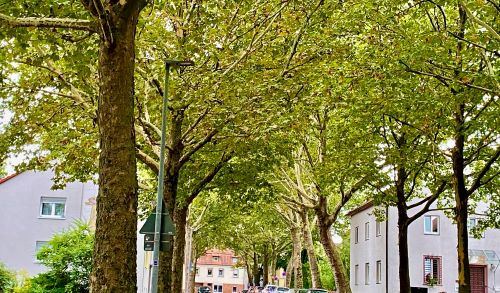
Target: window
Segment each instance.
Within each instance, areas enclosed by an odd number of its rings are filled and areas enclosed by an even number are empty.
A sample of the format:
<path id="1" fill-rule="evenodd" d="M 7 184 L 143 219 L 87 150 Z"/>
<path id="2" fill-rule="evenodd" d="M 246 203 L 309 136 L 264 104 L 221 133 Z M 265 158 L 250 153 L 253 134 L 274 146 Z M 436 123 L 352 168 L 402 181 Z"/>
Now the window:
<path id="1" fill-rule="evenodd" d="M 233 272 L 233 276 L 234 278 L 238 278 L 239 276 L 239 270 L 238 269 L 234 269 Z"/>
<path id="2" fill-rule="evenodd" d="M 196 268 L 196 276 L 199 276 L 199 268 Z"/>
<path id="3" fill-rule="evenodd" d="M 223 277 L 224 275 L 224 269 L 219 269 L 218 272 L 218 277 Z"/>
<path id="4" fill-rule="evenodd" d="M 483 238 L 485 237 L 484 232 L 480 234 L 476 232 L 474 228 L 479 224 L 480 220 L 479 218 L 469 218 L 468 221 L 467 225 L 468 233 L 469 237 L 474 238 Z"/>
<path id="5" fill-rule="evenodd" d="M 365 283 L 367 286 L 370 282 L 370 265 L 369 263 L 365 263 Z"/>
<path id="6" fill-rule="evenodd" d="M 212 256 L 212 260 L 215 261 L 219 261 L 220 257 L 219 259 L 219 256 Z"/>
<path id="7" fill-rule="evenodd" d="M 381 222 L 377 221 L 376 222 L 376 237 L 382 236 L 381 235 Z"/>
<path id="8" fill-rule="evenodd" d="M 439 216 L 424 216 L 424 234 L 439 234 Z"/>
<path id="9" fill-rule="evenodd" d="M 439 256 L 424 256 L 423 280 L 424 284 L 431 285 L 441 285 L 442 283 L 442 258 Z"/>
<path id="10" fill-rule="evenodd" d="M 216 293 L 223 292 L 223 288 L 222 285 L 214 285 L 214 289 L 213 292 Z"/>
<path id="11" fill-rule="evenodd" d="M 376 262 L 376 283 L 379 284 L 381 283 L 382 279 L 382 265 L 380 260 Z"/>
<path id="12" fill-rule="evenodd" d="M 207 271 L 207 276 L 209 277 L 213 276 L 213 269 L 212 268 L 208 268 Z"/>
<path id="13" fill-rule="evenodd" d="M 64 198 L 42 197 L 41 199 L 40 210 L 40 217 L 47 218 L 64 218 L 65 216 L 65 205 L 66 199 Z"/>
<path id="14" fill-rule="evenodd" d="M 238 258 L 236 257 L 232 257 L 232 263 L 235 264 L 238 262 Z"/>
<path id="15" fill-rule="evenodd" d="M 359 280 L 358 276 L 359 272 L 359 265 L 355 265 L 354 276 L 354 281 L 355 285 L 358 285 Z"/>
<path id="16" fill-rule="evenodd" d="M 365 240 L 369 240 L 369 232 L 370 234 L 369 229 L 369 222 L 366 222 L 365 225 Z"/>
<path id="17" fill-rule="evenodd" d="M 48 241 L 36 241 L 35 254 L 35 261 L 39 261 L 38 260 L 37 254 L 43 246 L 47 245 Z"/>
<path id="18" fill-rule="evenodd" d="M 237 287 L 233 286 L 232 289 L 232 293 L 236 293 L 237 291 Z"/>
<path id="19" fill-rule="evenodd" d="M 359 227 L 357 227 L 359 226 L 355 227 L 355 234 L 354 232 L 355 236 L 355 243 L 358 243 L 359 239 Z"/>

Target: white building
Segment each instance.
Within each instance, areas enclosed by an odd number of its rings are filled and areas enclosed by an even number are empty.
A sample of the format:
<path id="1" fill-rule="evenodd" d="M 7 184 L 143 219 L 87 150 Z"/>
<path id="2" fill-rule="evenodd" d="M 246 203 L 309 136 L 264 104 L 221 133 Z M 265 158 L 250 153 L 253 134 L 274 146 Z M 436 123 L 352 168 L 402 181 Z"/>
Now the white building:
<path id="1" fill-rule="evenodd" d="M 374 203 L 370 202 L 348 213 L 351 217 L 350 259 L 350 280 L 353 293 L 379 293 L 383 292 L 392 293 L 399 292 L 399 265 L 398 242 L 397 211 L 395 207 L 384 208 L 387 216 L 385 222 L 377 222 L 374 213 Z M 415 288 L 415 292 L 426 292 L 447 293 L 458 292 L 457 281 L 458 277 L 456 225 L 441 211 L 431 211 L 415 221 L 409 226 L 408 235 L 410 278 L 411 286 Z M 472 293 L 494 293 L 496 288 L 500 288 L 500 230 L 488 229 L 480 240 L 469 237 L 469 255 L 471 270 Z M 477 218 L 471 217 L 468 222 L 473 225 L 477 222 Z"/>
<path id="2" fill-rule="evenodd" d="M 248 288 L 248 278 L 246 269 L 238 266 L 239 258 L 230 250 L 215 250 L 209 250 L 208 252 L 197 260 L 196 268 L 195 285 L 196 287 L 205 286 L 211 287 L 213 293 L 232 293 L 241 292 L 244 288 Z"/>
<path id="3" fill-rule="evenodd" d="M 10 269 L 18 271 L 23 270 L 33 276 L 44 271 L 44 267 L 38 262 L 35 256 L 38 249 L 52 238 L 53 234 L 57 233 L 69 228 L 76 219 L 89 221 L 97 193 L 97 186 L 91 183 L 69 183 L 64 190 L 51 190 L 53 173 L 49 171 L 41 172 L 28 171 L 0 179 L 0 198 L 2 202 L 0 206 L 0 238 L 3 242 L 0 246 L 0 260 Z"/>

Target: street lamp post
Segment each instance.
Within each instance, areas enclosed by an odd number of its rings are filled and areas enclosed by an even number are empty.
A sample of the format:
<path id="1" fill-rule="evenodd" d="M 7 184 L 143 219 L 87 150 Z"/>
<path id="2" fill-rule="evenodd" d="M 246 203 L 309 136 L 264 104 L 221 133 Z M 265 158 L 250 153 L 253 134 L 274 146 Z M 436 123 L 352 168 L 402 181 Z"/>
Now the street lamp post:
<path id="1" fill-rule="evenodd" d="M 170 67 L 178 67 L 193 66 L 195 62 L 191 61 L 165 60 L 165 73 L 163 94 L 162 117 L 161 133 L 160 156 L 157 195 L 157 199 L 155 224 L 153 256 L 152 279 L 152 293 L 157 293 L 158 289 L 159 256 L 160 254 L 161 229 L 163 206 L 164 175 L 164 162 L 165 152 L 166 130 L 166 122 L 168 107 L 167 108 L 168 98 L 168 85 L 170 74 Z"/>

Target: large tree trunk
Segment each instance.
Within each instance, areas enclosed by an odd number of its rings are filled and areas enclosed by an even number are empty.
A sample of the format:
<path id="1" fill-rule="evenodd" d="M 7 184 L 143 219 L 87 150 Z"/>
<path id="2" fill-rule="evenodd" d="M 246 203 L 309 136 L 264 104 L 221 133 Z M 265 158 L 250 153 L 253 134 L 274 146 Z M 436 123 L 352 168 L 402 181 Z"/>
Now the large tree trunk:
<path id="1" fill-rule="evenodd" d="M 293 274 L 293 267 L 294 269 L 293 263 L 294 255 L 293 250 L 289 261 L 288 262 L 286 270 L 286 280 L 285 278 L 286 283 L 286 287 L 290 287 L 291 286 L 291 282 Z"/>
<path id="2" fill-rule="evenodd" d="M 174 110 L 169 117 L 169 124 L 167 142 L 168 147 L 167 150 L 166 155 L 164 189 L 164 201 L 163 203 L 172 218 L 174 216 L 176 204 L 179 175 L 178 163 L 182 155 L 183 147 L 181 139 L 182 135 L 182 124 L 184 117 L 183 113 L 179 113 Z M 169 250 L 167 251 L 160 252 L 160 264 L 158 280 L 158 292 L 163 293 L 170 293 L 172 285 L 173 259 L 175 240 L 175 236 Z M 176 226 L 176 236 L 179 232 Z"/>
<path id="3" fill-rule="evenodd" d="M 303 276 L 302 271 L 301 254 L 302 248 L 300 238 L 300 231 L 298 228 L 294 228 L 292 229 L 291 229 L 293 249 L 293 253 L 294 283 L 294 287 L 297 288 L 303 288 Z"/>
<path id="4" fill-rule="evenodd" d="M 269 251 L 267 245 L 266 245 L 264 250 L 263 261 L 263 284 L 264 286 L 268 284 L 269 282 Z"/>
<path id="5" fill-rule="evenodd" d="M 334 273 L 335 282 L 339 293 L 351 293 L 349 282 L 344 266 L 341 259 L 340 254 L 337 249 L 331 238 L 330 230 L 330 226 L 323 224 L 323 220 L 318 216 L 318 226 L 320 233 L 320 240 L 323 247 L 327 256 Z"/>
<path id="6" fill-rule="evenodd" d="M 187 216 L 188 207 L 184 207 L 182 208 L 176 208 L 174 215 L 174 221 L 176 229 L 172 262 L 172 276 L 171 293 L 182 293 L 183 269 L 184 259 L 185 239 Z"/>
<path id="7" fill-rule="evenodd" d="M 254 247 L 253 264 L 253 273 L 252 271 L 253 277 L 253 282 L 254 286 L 259 286 L 260 277 L 258 265 L 258 257 L 256 252 L 255 251 L 255 245 Z"/>
<path id="8" fill-rule="evenodd" d="M 399 263 L 400 292 L 410 292 L 411 288 L 410 280 L 409 267 L 408 238 L 408 231 L 409 221 L 407 211 L 407 206 L 405 192 L 405 184 L 407 177 L 407 173 L 405 167 L 398 165 L 397 167 L 397 177 L 395 182 L 398 214 L 398 241 Z M 402 135 L 398 144 L 404 147 L 405 143 L 404 135 Z"/>
<path id="9" fill-rule="evenodd" d="M 131 1 L 125 4 L 105 4 L 113 6 L 109 14 L 109 29 L 112 36 L 112 42 L 101 34 L 101 40 L 99 59 L 99 90 L 98 119 L 100 139 L 99 176 L 99 194 L 97 201 L 96 236 L 94 245 L 93 264 L 93 270 L 91 276 L 91 292 L 136 292 L 137 212 L 138 197 L 137 190 L 134 121 L 134 77 L 135 55 L 135 38 L 136 26 L 139 14 L 144 5 L 143 1 Z"/>
<path id="10" fill-rule="evenodd" d="M 403 216 L 398 216 L 398 241 L 399 263 L 400 292 L 410 292 L 411 287 L 410 280 L 409 270 L 408 237 L 408 223 L 407 219 Z"/>
<path id="11" fill-rule="evenodd" d="M 311 229 L 309 224 L 309 220 L 307 216 L 307 212 L 303 211 L 301 215 L 303 227 L 303 232 L 304 246 L 307 252 L 308 257 L 310 266 L 312 286 L 314 288 L 322 288 L 322 284 L 320 276 L 319 268 L 314 248 L 314 244 L 312 238 Z"/>
<path id="12" fill-rule="evenodd" d="M 469 195 L 465 185 L 464 172 L 465 165 L 464 162 L 464 150 L 465 138 L 463 133 L 464 115 L 464 104 L 460 104 L 455 114 L 455 138 L 454 136 L 455 145 L 452 151 L 453 177 L 453 186 L 455 197 L 455 220 L 457 224 L 457 237 L 458 243 L 457 247 L 458 263 L 458 273 L 459 293 L 470 293 L 471 288 L 470 283 L 470 271 L 468 253 L 468 231 L 467 227 L 468 213 L 468 199 Z"/>

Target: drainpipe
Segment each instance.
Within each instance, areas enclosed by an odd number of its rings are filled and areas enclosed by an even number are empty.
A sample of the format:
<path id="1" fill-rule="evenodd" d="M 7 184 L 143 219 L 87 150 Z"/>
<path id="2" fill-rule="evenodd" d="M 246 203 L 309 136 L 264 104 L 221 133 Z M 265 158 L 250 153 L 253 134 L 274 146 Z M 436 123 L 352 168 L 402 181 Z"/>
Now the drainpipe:
<path id="1" fill-rule="evenodd" d="M 385 266 L 386 272 L 385 277 L 386 289 L 386 293 L 389 293 L 389 286 L 388 279 L 389 281 L 388 268 L 388 237 L 389 235 L 388 230 L 389 224 L 388 226 L 389 220 L 389 208 L 390 207 L 386 206 L 386 221 L 385 242 L 385 251 L 386 257 Z"/>

